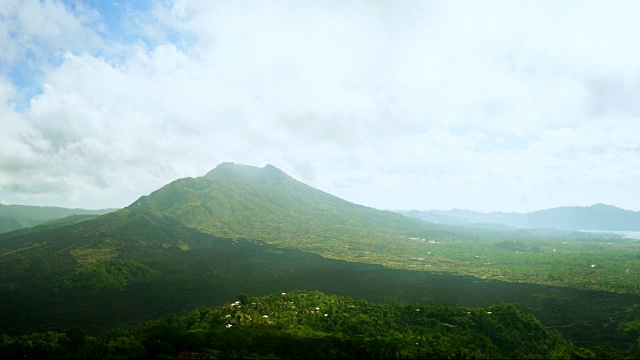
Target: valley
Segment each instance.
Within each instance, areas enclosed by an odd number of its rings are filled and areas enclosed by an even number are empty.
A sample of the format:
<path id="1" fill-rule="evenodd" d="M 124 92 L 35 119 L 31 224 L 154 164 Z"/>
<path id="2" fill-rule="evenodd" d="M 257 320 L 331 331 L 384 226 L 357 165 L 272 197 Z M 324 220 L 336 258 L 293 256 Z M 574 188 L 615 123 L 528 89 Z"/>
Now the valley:
<path id="1" fill-rule="evenodd" d="M 640 293 L 639 242 L 613 234 L 592 234 L 574 231 L 502 230 L 473 228 L 431 223 L 350 203 L 305 185 L 270 165 L 260 169 L 226 162 L 202 177 L 179 179 L 117 211 L 95 217 L 76 217 L 0 235 L 0 332 L 13 335 L 52 331 L 61 332 L 78 325 L 94 336 L 115 328 L 199 308 L 222 306 L 244 293 L 255 297 L 299 290 L 317 291 L 381 303 L 390 300 L 405 304 L 445 305 L 472 308 L 511 303 L 582 348 L 606 347 L 632 354 L 638 334 L 628 324 L 640 319 Z"/>

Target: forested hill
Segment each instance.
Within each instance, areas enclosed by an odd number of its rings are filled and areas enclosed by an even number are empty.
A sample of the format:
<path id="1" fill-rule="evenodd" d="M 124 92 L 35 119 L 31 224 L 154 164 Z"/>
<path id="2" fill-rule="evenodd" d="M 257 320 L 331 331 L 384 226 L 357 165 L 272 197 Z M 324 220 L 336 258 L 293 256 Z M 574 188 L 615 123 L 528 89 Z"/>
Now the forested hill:
<path id="1" fill-rule="evenodd" d="M 49 221 L 63 218 L 68 216 L 77 215 L 101 215 L 116 210 L 114 209 L 107 209 L 91 210 L 74 208 L 74 209 L 69 208 L 53 207 L 48 206 L 44 207 L 37 206 L 17 205 L 6 205 L 0 204 L 0 233 L 12 231 L 34 226 L 45 223 Z"/>
<path id="2" fill-rule="evenodd" d="M 344 257 L 345 246 L 354 251 L 370 251 L 372 246 L 387 245 L 413 237 L 417 238 L 454 236 L 451 227 L 426 223 L 391 212 L 374 209 L 349 202 L 309 186 L 292 178 L 280 170 L 270 165 L 261 168 L 231 163 L 223 163 L 202 177 L 179 179 L 146 196 L 142 197 L 126 209 L 134 213 L 150 213 L 170 216 L 184 225 L 219 237 L 255 239 L 281 246 L 292 247 L 320 253 L 326 256 L 337 258 Z"/>
<path id="3" fill-rule="evenodd" d="M 580 207 L 576 206 L 553 208 L 524 214 L 499 212 L 483 213 L 467 210 L 453 210 L 443 211 L 435 210 L 423 211 L 413 210 L 399 212 L 405 215 L 436 223 L 463 226 L 476 226 L 494 228 L 499 225 L 517 228 L 537 228 L 575 230 L 622 231 L 640 231 L 640 212 L 627 210 L 604 204 L 597 204 L 587 207 Z"/>
<path id="4" fill-rule="evenodd" d="M 546 328 L 533 316 L 521 312 L 512 305 L 497 305 L 486 308 L 464 308 L 440 305 L 401 304 L 391 301 L 381 304 L 316 292 L 295 291 L 259 297 L 238 296 L 238 300 L 220 307 L 196 310 L 184 314 L 166 316 L 158 320 L 103 333 L 96 337 L 89 336 L 82 328 L 72 327 L 64 333 L 31 334 L 13 338 L 5 335 L 0 343 L 0 358 L 111 358 L 115 359 L 138 358 L 268 358 L 272 359 L 335 358 L 391 359 L 456 358 L 542 358 L 549 359 L 590 358 L 596 355 L 590 351 L 577 347 L 557 332 Z"/>

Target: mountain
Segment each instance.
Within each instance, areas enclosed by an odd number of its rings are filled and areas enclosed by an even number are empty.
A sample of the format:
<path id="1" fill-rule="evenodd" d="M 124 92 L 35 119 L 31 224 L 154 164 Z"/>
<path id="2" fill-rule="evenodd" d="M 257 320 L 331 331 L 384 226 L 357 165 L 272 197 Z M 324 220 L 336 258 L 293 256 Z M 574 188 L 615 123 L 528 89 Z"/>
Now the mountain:
<path id="1" fill-rule="evenodd" d="M 6 205 L 0 204 L 0 233 L 8 232 L 34 226 L 65 217 L 75 215 L 101 215 L 116 210 L 114 209 L 87 210 L 85 209 L 73 209 L 57 207 L 46 207 L 19 205 Z"/>
<path id="2" fill-rule="evenodd" d="M 202 177 L 177 180 L 146 196 L 142 197 L 126 209 L 133 213 L 169 215 L 184 226 L 219 237 L 261 240 L 275 245 L 312 251 L 333 258 L 345 258 L 345 246 L 351 251 L 371 251 L 373 246 L 386 246 L 393 242 L 409 238 L 456 236 L 450 227 L 428 224 L 392 212 L 379 210 L 352 203 L 316 189 L 294 179 L 271 165 L 260 168 L 230 163 L 223 163 Z"/>
<path id="3" fill-rule="evenodd" d="M 76 324 L 93 334 L 124 324 L 155 319 L 164 314 L 233 301 L 240 292 L 255 295 L 286 292 L 297 289 L 315 290 L 377 301 L 392 300 L 473 307 L 509 302 L 532 313 L 549 326 L 557 326 L 575 341 L 628 343 L 629 337 L 615 335 L 616 324 L 622 322 L 625 310 L 640 302 L 639 296 L 498 281 L 444 273 L 450 269 L 473 266 L 471 261 L 484 262 L 475 252 L 471 242 L 487 239 L 493 253 L 496 241 L 514 238 L 514 232 L 500 232 L 435 224 L 351 203 L 299 182 L 273 166 L 257 167 L 223 163 L 202 177 L 178 179 L 135 201 L 128 207 L 99 216 L 68 218 L 0 235 L 0 333 L 21 334 L 37 331 L 62 331 Z M 445 248 L 460 249 L 462 258 L 449 258 L 443 252 Z M 441 272 L 418 271 L 417 266 L 427 271 L 426 256 Z M 581 299 L 583 306 L 576 306 L 576 299 Z"/>
<path id="4" fill-rule="evenodd" d="M 399 212 L 404 215 L 437 223 L 466 226 L 474 226 L 486 228 L 495 228 L 499 225 L 523 229 L 527 228 L 532 229 L 538 228 L 551 229 L 579 230 L 616 231 L 640 231 L 640 212 L 626 210 L 613 206 L 599 203 L 588 207 L 580 207 L 576 206 L 547 209 L 523 214 L 499 212 L 483 213 L 467 210 L 457 210 L 441 211 L 437 210 L 423 211 L 413 210 Z"/>
<path id="5" fill-rule="evenodd" d="M 274 286 L 282 281 L 302 287 L 314 278 L 324 285 L 335 273 L 352 273 L 358 269 L 381 269 L 380 265 L 345 264 L 330 258 L 381 264 L 395 254 L 404 263 L 407 258 L 402 246 L 417 243 L 410 238 L 458 237 L 449 227 L 430 224 L 398 214 L 354 204 L 303 184 L 271 165 L 260 168 L 224 162 L 202 177 L 179 179 L 135 201 L 128 207 L 100 216 L 59 221 L 0 235 L 0 327 L 17 331 L 22 328 L 56 326 L 72 321 L 87 322 L 87 314 L 91 314 L 91 323 L 102 326 L 137 317 L 201 305 L 205 299 L 218 299 L 234 296 L 242 289 L 278 291 Z"/>

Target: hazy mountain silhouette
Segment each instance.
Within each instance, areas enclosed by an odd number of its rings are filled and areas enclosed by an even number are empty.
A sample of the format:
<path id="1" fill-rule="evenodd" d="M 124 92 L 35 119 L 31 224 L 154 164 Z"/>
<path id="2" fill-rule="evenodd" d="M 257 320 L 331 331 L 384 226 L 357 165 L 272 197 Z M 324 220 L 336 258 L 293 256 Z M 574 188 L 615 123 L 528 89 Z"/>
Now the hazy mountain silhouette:
<path id="1" fill-rule="evenodd" d="M 20 205 L 6 205 L 0 204 L 0 233 L 8 232 L 38 225 L 51 221 L 74 215 L 99 215 L 114 211 L 117 209 L 107 209 L 91 210 L 74 208 L 76 209 L 66 208 L 45 206 L 47 207 Z"/>
<path id="2" fill-rule="evenodd" d="M 515 228 L 551 228 L 571 230 L 625 231 L 640 231 L 640 212 L 626 210 L 613 206 L 599 203 L 588 207 L 569 206 L 537 211 L 523 214 L 499 212 L 483 213 L 467 210 L 460 210 L 456 209 L 447 211 L 434 210 L 426 211 L 413 210 L 399 212 L 405 215 L 436 223 L 465 226 L 489 227 L 499 225 Z"/>

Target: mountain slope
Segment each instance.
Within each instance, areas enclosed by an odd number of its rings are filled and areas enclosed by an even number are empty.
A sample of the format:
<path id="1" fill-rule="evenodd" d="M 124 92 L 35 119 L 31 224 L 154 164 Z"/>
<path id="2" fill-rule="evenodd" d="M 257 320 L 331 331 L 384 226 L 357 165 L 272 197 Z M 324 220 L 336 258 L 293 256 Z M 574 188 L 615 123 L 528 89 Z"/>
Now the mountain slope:
<path id="1" fill-rule="evenodd" d="M 129 207 L 97 217 L 56 222 L 7 234 L 0 235 L 0 278 L 5 285 L 12 284 L 19 287 L 27 279 L 53 285 L 59 280 L 93 265 L 113 261 L 135 261 L 143 263 L 174 256 L 174 250 L 187 251 L 215 246 L 215 238 L 246 239 L 319 254 L 331 258 L 379 263 L 396 253 L 399 259 L 407 260 L 403 250 L 407 243 L 416 244 L 407 237 L 458 236 L 447 227 L 435 226 L 391 212 L 380 211 L 351 203 L 303 184 L 270 165 L 260 168 L 229 163 L 223 163 L 203 177 L 179 179 L 136 201 Z"/>
<path id="2" fill-rule="evenodd" d="M 378 210 L 354 204 L 306 185 L 290 177 L 280 170 L 270 165 L 260 168 L 230 163 L 223 163 L 203 177 L 177 180 L 146 196 L 142 197 L 128 208 L 133 212 L 165 214 L 171 216 L 186 226 L 220 237 L 255 239 L 278 245 L 310 250 L 332 257 L 343 257 L 346 245 L 352 250 L 369 250 L 372 245 L 392 246 L 394 242 L 411 237 L 432 237 L 455 236 L 448 227 L 424 223 L 392 212 Z"/>
<path id="3" fill-rule="evenodd" d="M 100 215 L 116 210 L 114 209 L 87 210 L 85 209 L 74 209 L 55 207 L 46 207 L 19 205 L 4 205 L 0 204 L 0 233 L 8 232 L 38 225 L 49 221 L 63 218 L 68 216 L 77 215 Z"/>
<path id="4" fill-rule="evenodd" d="M 189 286 L 189 296 L 200 300 L 192 305 L 196 307 L 207 293 L 193 284 L 214 282 L 218 274 L 226 273 L 224 283 L 237 276 L 238 281 L 245 282 L 275 273 L 282 273 L 284 268 L 298 268 L 297 273 L 305 273 L 309 263 L 335 264 L 316 257 L 300 256 L 300 250 L 342 260 L 363 260 L 378 265 L 391 254 L 398 253 L 397 258 L 406 263 L 407 254 L 402 251 L 410 236 L 456 236 L 445 227 L 435 226 L 397 214 L 353 204 L 298 182 L 272 166 L 261 168 L 225 163 L 202 177 L 177 180 L 138 200 L 126 208 L 100 216 L 88 218 L 74 218 L 0 235 L 0 307 L 5 310 L 4 318 L 17 326 L 25 321 L 21 314 L 28 314 L 31 319 L 41 301 L 48 301 L 52 310 L 44 316 L 73 318 L 64 305 L 69 300 L 100 295 L 116 303 L 117 291 L 150 287 L 142 292 L 165 296 L 167 289 Z M 165 311 L 176 309 L 164 303 L 152 306 L 146 300 L 135 303 Z M 236 267 L 222 264 L 232 259 L 239 268 L 234 274 L 227 271 Z M 260 263 L 260 277 L 252 270 Z M 244 253 L 233 255 L 237 248 L 245 248 Z M 57 299 L 58 308 L 53 310 L 52 299 Z M 133 300 L 125 298 L 121 300 L 125 305 Z M 86 312 L 99 316 L 90 308 Z M 9 320 L 17 315 L 20 319 Z"/>
<path id="5" fill-rule="evenodd" d="M 537 228 L 573 230 L 625 231 L 640 231 L 640 212 L 627 210 L 604 204 L 596 204 L 589 207 L 580 207 L 576 206 L 547 209 L 524 214 L 499 212 L 483 213 L 467 210 L 458 210 L 440 211 L 436 210 L 424 211 L 413 210 L 399 212 L 407 216 L 443 224 L 468 226 L 489 227 L 493 224 L 507 226 L 515 228 Z"/>

